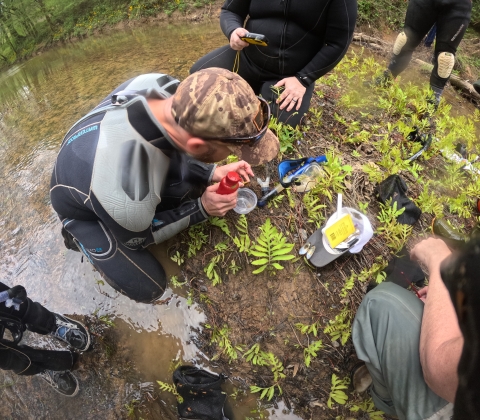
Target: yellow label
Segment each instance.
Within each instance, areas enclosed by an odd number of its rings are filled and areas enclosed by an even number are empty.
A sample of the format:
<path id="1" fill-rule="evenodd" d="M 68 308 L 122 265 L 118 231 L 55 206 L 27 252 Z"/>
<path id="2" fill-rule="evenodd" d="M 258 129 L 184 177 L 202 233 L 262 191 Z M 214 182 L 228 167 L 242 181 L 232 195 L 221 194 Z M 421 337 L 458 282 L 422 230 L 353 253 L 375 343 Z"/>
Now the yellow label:
<path id="1" fill-rule="evenodd" d="M 356 231 L 352 218 L 350 214 L 346 214 L 337 221 L 325 229 L 324 233 L 326 237 L 331 248 L 334 248 L 346 239 Z"/>

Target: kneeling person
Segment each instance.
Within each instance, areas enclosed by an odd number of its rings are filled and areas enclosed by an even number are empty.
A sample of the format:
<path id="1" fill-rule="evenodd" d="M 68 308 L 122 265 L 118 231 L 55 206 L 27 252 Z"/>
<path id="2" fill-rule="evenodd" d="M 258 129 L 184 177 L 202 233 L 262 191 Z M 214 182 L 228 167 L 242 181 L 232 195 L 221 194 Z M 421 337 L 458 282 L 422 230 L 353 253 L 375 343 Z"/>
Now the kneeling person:
<path id="1" fill-rule="evenodd" d="M 83 324 L 77 321 L 60 314 L 51 312 L 40 304 L 29 299 L 23 286 L 17 286 L 10 288 L 0 281 L 0 370 L 10 370 L 19 375 L 29 376 L 37 375 L 43 379 L 56 391 L 65 396 L 72 397 L 78 393 L 79 389 L 78 381 L 71 371 L 78 357 L 78 352 L 84 352 L 90 348 L 91 340 L 89 332 Z M 33 348 L 19 343 L 24 329 L 43 335 L 50 335 L 68 345 L 71 350 L 49 350 Z M 11 341 L 4 338 L 5 329 L 11 330 L 14 340 Z"/>
<path id="2" fill-rule="evenodd" d="M 112 287 L 136 301 L 151 302 L 162 295 L 166 286 L 166 277 L 162 266 L 145 247 L 169 239 L 188 227 L 204 221 L 210 216 L 222 216 L 236 205 L 237 192 L 227 195 L 216 194 L 217 186 L 208 184 L 219 181 L 230 171 L 237 171 L 247 182 L 253 174 L 250 164 L 257 165 L 273 159 L 279 151 L 279 141 L 268 128 L 270 110 L 266 101 L 256 96 L 248 84 L 236 74 L 222 69 L 210 68 L 191 75 L 181 83 L 168 75 L 145 74 L 123 83 L 69 130 L 63 141 L 54 169 L 51 182 L 51 201 L 62 222 L 66 245 L 81 250 Z M 209 163 L 223 160 L 232 153 L 246 160 L 219 167 Z"/>

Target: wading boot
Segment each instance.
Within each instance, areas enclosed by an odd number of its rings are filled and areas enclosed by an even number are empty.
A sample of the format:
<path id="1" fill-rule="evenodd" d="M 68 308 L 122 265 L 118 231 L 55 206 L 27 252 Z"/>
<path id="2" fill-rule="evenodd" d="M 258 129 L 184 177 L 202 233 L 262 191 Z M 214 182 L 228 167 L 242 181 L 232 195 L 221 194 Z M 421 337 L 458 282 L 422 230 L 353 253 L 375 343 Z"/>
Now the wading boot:
<path id="1" fill-rule="evenodd" d="M 37 375 L 43 379 L 57 392 L 65 396 L 70 397 L 76 396 L 79 390 L 79 386 L 77 378 L 69 371 L 57 371 L 47 370 Z"/>
<path id="2" fill-rule="evenodd" d="M 51 335 L 69 345 L 73 349 L 82 352 L 87 350 L 90 346 L 91 340 L 90 335 L 86 327 L 81 323 L 65 316 L 60 314 L 54 313 L 56 325 L 55 327 L 55 331 L 51 332 Z"/>
<path id="3" fill-rule="evenodd" d="M 480 94 L 480 79 L 477 80 L 477 81 L 473 83 L 473 86 L 476 91 L 476 92 Z"/>
<path id="4" fill-rule="evenodd" d="M 391 72 L 388 69 L 383 72 L 383 74 L 377 77 L 372 81 L 368 81 L 364 82 L 364 85 L 368 87 L 381 87 L 385 88 L 389 86 L 390 86 L 394 79 L 394 78 Z"/>
<path id="5" fill-rule="evenodd" d="M 366 391 L 371 385 L 373 381 L 371 376 L 364 362 L 360 362 L 355 365 L 351 371 L 351 382 L 356 393 L 362 393 Z"/>

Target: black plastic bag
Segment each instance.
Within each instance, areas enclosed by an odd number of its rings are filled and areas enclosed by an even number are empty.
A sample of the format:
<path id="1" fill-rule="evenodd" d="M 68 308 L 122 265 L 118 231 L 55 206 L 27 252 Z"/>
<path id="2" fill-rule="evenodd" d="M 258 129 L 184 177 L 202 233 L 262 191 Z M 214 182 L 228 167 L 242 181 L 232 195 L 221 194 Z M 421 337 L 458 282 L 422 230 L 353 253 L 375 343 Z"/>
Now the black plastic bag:
<path id="1" fill-rule="evenodd" d="M 181 366 L 174 371 L 173 376 L 173 380 L 179 394 L 183 398 L 183 402 L 178 404 L 178 410 L 180 417 L 187 419 L 210 420 L 228 420 L 224 415 L 223 409 L 227 396 L 221 389 L 221 384 L 225 381 L 225 376 L 213 374 L 201 369 L 191 366 Z"/>
<path id="2" fill-rule="evenodd" d="M 391 203 L 392 207 L 396 201 L 397 205 L 397 210 L 405 208 L 405 211 L 396 219 L 399 223 L 404 224 L 413 225 L 417 222 L 421 215 L 421 211 L 405 194 L 408 188 L 404 180 L 398 175 L 391 175 L 376 187 L 376 192 L 378 195 L 380 201 L 384 204 L 390 199 L 392 199 Z"/>

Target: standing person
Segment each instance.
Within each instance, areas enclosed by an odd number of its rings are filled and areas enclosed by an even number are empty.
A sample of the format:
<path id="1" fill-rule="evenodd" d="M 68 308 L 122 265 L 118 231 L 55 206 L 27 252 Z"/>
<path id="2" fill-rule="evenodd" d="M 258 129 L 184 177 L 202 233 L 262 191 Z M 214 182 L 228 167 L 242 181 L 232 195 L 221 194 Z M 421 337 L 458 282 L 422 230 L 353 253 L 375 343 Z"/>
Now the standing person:
<path id="1" fill-rule="evenodd" d="M 78 381 L 71 371 L 78 357 L 78 353 L 88 350 L 90 346 L 90 334 L 83 324 L 65 316 L 51 312 L 40 304 L 29 299 L 23 286 L 16 286 L 11 288 L 0 282 L 0 369 L 11 370 L 16 374 L 25 376 L 38 375 L 48 383 L 56 391 L 65 396 L 72 397 L 78 393 L 79 389 Z M 42 335 L 50 335 L 68 345 L 73 351 L 58 351 L 37 349 L 24 345 L 18 344 L 22 332 L 26 329 Z M 19 335 L 13 342 L 3 338 L 4 327 Z"/>
<path id="2" fill-rule="evenodd" d="M 408 420 L 449 420 L 453 412 L 457 389 L 459 383 L 457 371 L 464 341 L 454 306 L 441 275 L 441 265 L 452 253 L 441 239 L 429 238 L 417 244 L 411 251 L 411 257 L 427 267 L 429 275 L 429 285 L 418 292 L 419 297 L 391 281 L 383 282 L 366 294 L 357 312 L 352 329 L 352 338 L 358 358 L 366 363 L 356 370 L 353 376 L 354 385 L 361 384 L 356 390 L 362 393 L 369 385 L 369 392 L 377 408 L 389 415 Z M 475 258 L 478 262 L 478 247 Z"/>
<path id="3" fill-rule="evenodd" d="M 249 85 L 238 75 L 224 69 L 212 68 L 195 73 L 181 83 L 169 75 L 147 74 L 136 77 L 122 84 L 110 94 L 91 112 L 74 124 L 65 137 L 58 155 L 52 176 L 50 194 L 52 205 L 63 224 L 62 232 L 67 248 L 81 250 L 112 287 L 136 301 L 148 303 L 160 298 L 166 287 L 166 276 L 162 266 L 146 248 L 167 240 L 190 226 L 203 222 L 210 216 L 223 216 L 236 206 L 237 192 L 225 195 L 216 194 L 219 184 L 209 185 L 222 180 L 230 171 L 237 171 L 247 182 L 253 174 L 250 164 L 256 165 L 272 160 L 279 151 L 279 141 L 268 128 L 270 115 L 269 103 L 255 95 Z M 221 161 L 233 153 L 245 160 L 222 166 L 205 163 Z"/>
<path id="4" fill-rule="evenodd" d="M 223 32 L 229 41 L 229 45 L 216 49 L 198 60 L 190 69 L 191 73 L 209 67 L 219 67 L 232 70 L 237 59 L 238 74 L 248 82 L 256 93 L 261 95 L 271 103 L 273 116 L 293 126 L 297 126 L 309 107 L 314 88 L 315 81 L 333 69 L 345 55 L 352 39 L 357 17 L 357 0 L 310 0 L 301 2 L 288 0 L 227 0 L 222 7 L 220 23 Z M 268 46 L 251 45 L 240 39 L 248 32 L 266 35 Z M 272 85 L 283 90 L 279 97 L 271 90 Z"/>
<path id="5" fill-rule="evenodd" d="M 431 73 L 430 86 L 433 92 L 432 102 L 437 109 L 443 91 L 454 67 L 456 51 L 464 35 L 470 21 L 472 6 L 471 0 L 409 0 L 404 27 L 404 31 L 398 35 L 393 48 L 393 55 L 387 70 L 376 81 L 377 85 L 389 84 L 397 76 L 406 69 L 412 57 L 413 52 L 435 23 L 436 25 L 436 38 L 434 56 L 434 67 Z"/>

